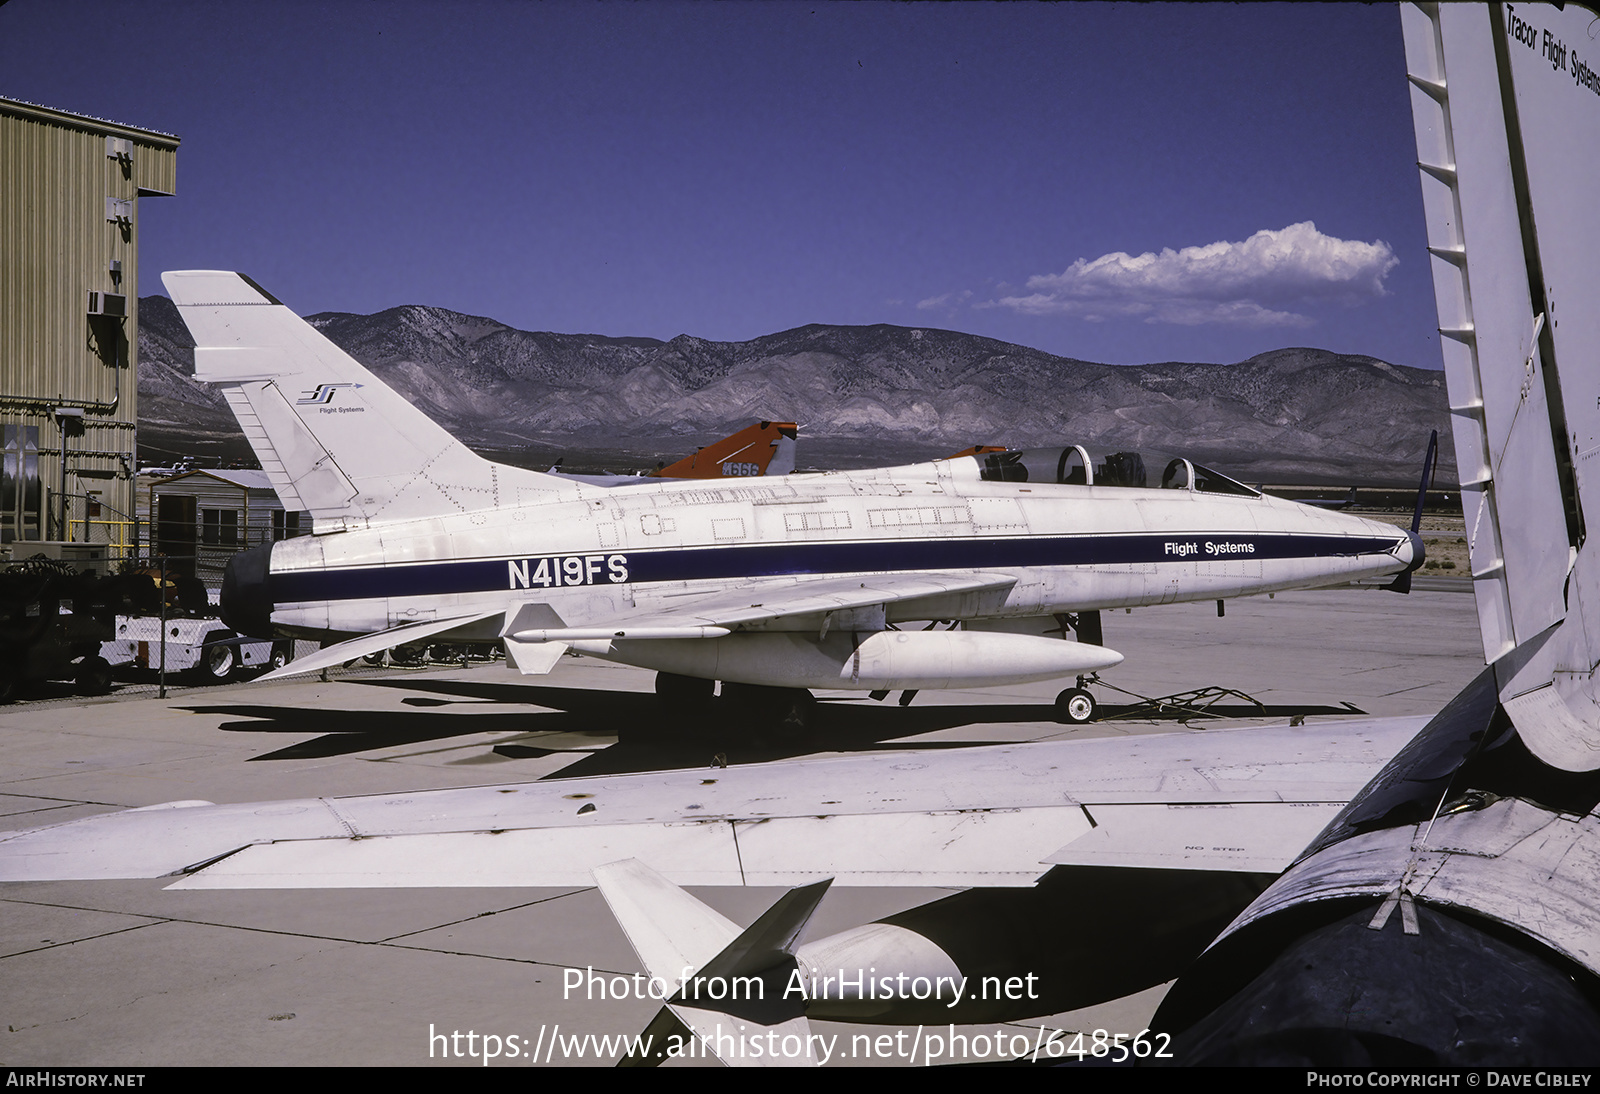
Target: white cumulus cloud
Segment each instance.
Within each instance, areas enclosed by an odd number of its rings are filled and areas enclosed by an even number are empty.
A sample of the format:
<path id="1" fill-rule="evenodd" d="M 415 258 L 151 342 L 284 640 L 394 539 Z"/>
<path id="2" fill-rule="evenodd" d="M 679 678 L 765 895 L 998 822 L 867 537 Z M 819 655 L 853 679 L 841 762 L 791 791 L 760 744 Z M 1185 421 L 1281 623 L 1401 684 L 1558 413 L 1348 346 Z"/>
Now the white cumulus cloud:
<path id="1" fill-rule="evenodd" d="M 918 301 L 915 306 L 918 310 L 953 310 L 970 299 L 973 294 L 969 289 L 958 292 L 950 292 Z"/>
<path id="2" fill-rule="evenodd" d="M 1068 314 L 1095 321 L 1119 316 L 1142 318 L 1145 322 L 1190 325 L 1212 323 L 1256 327 L 1312 325 L 1312 319 L 1292 309 L 1313 302 L 1357 303 L 1386 294 L 1382 281 L 1398 261 L 1388 243 L 1343 240 L 1323 234 L 1309 220 L 1278 230 L 1261 230 L 1242 242 L 1221 241 L 1207 245 L 1132 256 L 1122 251 L 1075 262 L 1063 273 L 1032 276 L 1026 283 L 1029 295 L 1007 296 L 982 306 L 1009 308 L 1026 315 Z"/>

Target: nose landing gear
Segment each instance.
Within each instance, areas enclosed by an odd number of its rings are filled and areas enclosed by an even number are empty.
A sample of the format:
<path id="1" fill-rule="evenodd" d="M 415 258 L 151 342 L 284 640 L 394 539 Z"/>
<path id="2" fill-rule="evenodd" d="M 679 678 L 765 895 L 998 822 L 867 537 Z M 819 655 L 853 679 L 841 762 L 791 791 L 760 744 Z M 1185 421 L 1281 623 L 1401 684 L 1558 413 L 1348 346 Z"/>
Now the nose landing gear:
<path id="1" fill-rule="evenodd" d="M 1081 676 L 1077 677 L 1077 686 L 1061 691 L 1056 698 L 1055 703 L 1056 716 L 1057 721 L 1066 724 L 1083 724 L 1093 721 L 1097 707 L 1096 701 L 1086 686 L 1098 680 L 1098 675 Z"/>

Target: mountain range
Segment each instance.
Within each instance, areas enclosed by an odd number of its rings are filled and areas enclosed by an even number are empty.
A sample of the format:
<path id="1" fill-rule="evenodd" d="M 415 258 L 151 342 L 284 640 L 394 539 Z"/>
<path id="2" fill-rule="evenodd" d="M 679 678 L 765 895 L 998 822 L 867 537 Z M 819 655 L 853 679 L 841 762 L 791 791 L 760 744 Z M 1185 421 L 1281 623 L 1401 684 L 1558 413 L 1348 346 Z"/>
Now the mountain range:
<path id="1" fill-rule="evenodd" d="M 1443 372 L 1389 364 L 1373 357 L 1287 347 L 1231 364 L 1169 362 L 1121 366 L 1082 361 L 976 335 L 931 328 L 814 324 L 741 342 L 714 342 L 684 334 L 669 340 L 520 331 L 497 321 L 428 306 L 406 305 L 371 315 L 323 313 L 307 317 L 313 326 L 467 444 L 496 459 L 541 468 L 564 454 L 567 469 L 638 466 L 675 458 L 759 418 L 800 422 L 800 467 L 872 466 L 935 457 L 978 443 L 1021 447 L 1081 443 L 1094 454 L 1127 449 L 1184 454 L 1249 481 L 1414 483 L 1430 429 L 1439 429 L 1444 450 L 1441 484 L 1455 478 Z M 193 379 L 193 345 L 170 299 L 156 295 L 139 300 L 139 443 L 143 459 L 190 455 L 248 458 L 248 450 L 220 394 Z"/>

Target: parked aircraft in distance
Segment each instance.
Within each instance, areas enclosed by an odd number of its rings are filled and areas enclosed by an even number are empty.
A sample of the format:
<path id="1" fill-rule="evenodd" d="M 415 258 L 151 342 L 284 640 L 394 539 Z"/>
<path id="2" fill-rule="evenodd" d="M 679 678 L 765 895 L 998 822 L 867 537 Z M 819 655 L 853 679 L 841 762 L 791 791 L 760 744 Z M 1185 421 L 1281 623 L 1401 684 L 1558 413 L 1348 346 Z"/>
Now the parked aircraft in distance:
<path id="1" fill-rule="evenodd" d="M 814 687 L 877 690 L 979 687 L 1093 674 L 1123 660 L 1098 642 L 1096 609 L 1232 597 L 1400 573 L 1421 564 L 1421 540 L 1394 527 L 1274 499 L 1180 457 L 1151 460 L 1129 450 L 1093 456 L 1082 446 L 995 453 L 896 468 L 717 482 L 648 480 L 606 489 L 490 462 L 474 454 L 245 276 L 225 271 L 166 273 L 163 280 L 196 342 L 196 376 L 220 386 L 284 504 L 312 512 L 315 534 L 243 552 L 230 563 L 221 594 L 224 619 L 242 634 L 344 640 L 283 670 L 299 674 L 424 638 L 503 644 L 522 673 L 545 674 L 568 649 L 658 671 L 661 695 L 686 707 L 708 700 L 716 680 L 731 684 L 776 725 L 804 725 Z M 1090 717 L 1094 700 L 1080 687 L 1063 691 L 1059 704 L 1074 721 Z M 932 620 L 959 626 L 903 629 Z"/>
<path id="2" fill-rule="evenodd" d="M 588 485 L 606 487 L 637 485 L 644 478 L 694 479 L 744 478 L 766 476 L 776 477 L 790 474 L 795 470 L 796 423 L 761 421 L 709 445 L 701 447 L 692 455 L 668 465 L 663 462 L 654 470 L 635 474 L 585 474 L 562 471 L 560 458 L 546 473 Z"/>
<path id="3" fill-rule="evenodd" d="M 698 450 L 692 455 L 652 472 L 654 477 L 672 479 L 708 479 L 763 476 L 778 477 L 794 472 L 797 423 L 761 421 L 754 425 Z"/>
<path id="4" fill-rule="evenodd" d="M 1357 501 L 1358 487 L 1352 486 L 1346 496 L 1333 499 L 1316 498 L 1306 499 L 1299 499 L 1302 504 L 1333 510 L 1344 510 L 1353 507 Z"/>

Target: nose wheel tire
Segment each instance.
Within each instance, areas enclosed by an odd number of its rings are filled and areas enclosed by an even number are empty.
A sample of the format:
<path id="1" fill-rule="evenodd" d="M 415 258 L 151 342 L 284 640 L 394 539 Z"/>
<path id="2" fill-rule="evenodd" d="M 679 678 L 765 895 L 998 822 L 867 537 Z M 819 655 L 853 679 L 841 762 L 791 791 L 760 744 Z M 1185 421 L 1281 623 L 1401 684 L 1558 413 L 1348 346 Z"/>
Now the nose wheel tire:
<path id="1" fill-rule="evenodd" d="M 1086 690 L 1079 688 L 1072 688 L 1061 691 L 1055 701 L 1056 716 L 1059 722 L 1071 724 L 1083 724 L 1092 721 L 1096 713 L 1097 705 L 1092 695 Z"/>

